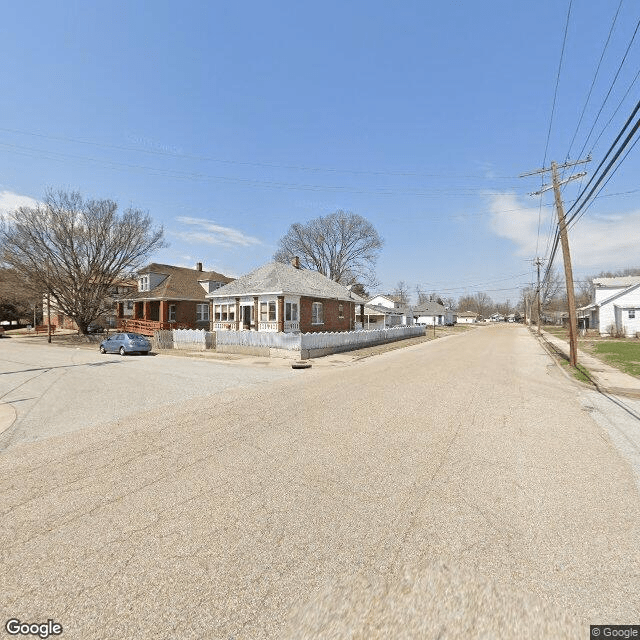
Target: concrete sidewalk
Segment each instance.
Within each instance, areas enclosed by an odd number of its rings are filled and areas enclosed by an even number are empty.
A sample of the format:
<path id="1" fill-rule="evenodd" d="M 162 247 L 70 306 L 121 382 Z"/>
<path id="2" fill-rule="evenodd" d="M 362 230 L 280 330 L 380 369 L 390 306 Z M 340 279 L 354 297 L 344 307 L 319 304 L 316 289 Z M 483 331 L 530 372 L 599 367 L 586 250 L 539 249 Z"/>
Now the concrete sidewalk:
<path id="1" fill-rule="evenodd" d="M 605 393 L 640 398 L 640 380 L 609 365 L 597 358 L 583 351 L 578 348 L 578 364 L 585 367 L 598 390 Z M 569 357 L 569 343 L 543 330 L 541 338 L 567 357 Z"/>

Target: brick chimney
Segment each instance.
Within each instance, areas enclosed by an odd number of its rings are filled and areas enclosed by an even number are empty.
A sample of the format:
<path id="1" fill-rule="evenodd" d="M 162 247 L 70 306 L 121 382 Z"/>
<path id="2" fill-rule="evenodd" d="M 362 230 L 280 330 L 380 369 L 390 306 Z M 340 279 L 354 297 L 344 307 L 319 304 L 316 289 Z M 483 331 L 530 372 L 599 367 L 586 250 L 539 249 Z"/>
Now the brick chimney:
<path id="1" fill-rule="evenodd" d="M 196 270 L 200 272 L 204 271 L 203 270 L 203 263 L 201 262 L 197 262 L 196 266 Z"/>
<path id="2" fill-rule="evenodd" d="M 300 269 L 300 260 L 298 256 L 295 256 L 291 261 L 292 266 L 296 268 L 296 269 Z"/>

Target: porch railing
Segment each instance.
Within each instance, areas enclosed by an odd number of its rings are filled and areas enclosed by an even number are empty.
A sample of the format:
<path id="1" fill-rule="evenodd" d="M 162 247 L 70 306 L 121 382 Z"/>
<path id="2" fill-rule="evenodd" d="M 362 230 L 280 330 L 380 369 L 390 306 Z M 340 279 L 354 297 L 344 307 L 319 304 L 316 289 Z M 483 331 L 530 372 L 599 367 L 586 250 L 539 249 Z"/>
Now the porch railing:
<path id="1" fill-rule="evenodd" d="M 155 331 L 178 329 L 191 329 L 195 327 L 187 323 L 166 322 L 136 319 L 120 319 L 118 325 L 118 330 L 123 331 L 138 333 L 149 336 L 153 336 Z"/>

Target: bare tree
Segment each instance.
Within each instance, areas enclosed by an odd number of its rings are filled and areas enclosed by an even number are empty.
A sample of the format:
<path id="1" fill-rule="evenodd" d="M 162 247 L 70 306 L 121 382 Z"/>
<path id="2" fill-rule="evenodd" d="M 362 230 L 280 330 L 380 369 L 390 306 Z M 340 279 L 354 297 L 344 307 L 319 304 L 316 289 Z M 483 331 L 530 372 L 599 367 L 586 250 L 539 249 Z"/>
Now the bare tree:
<path id="1" fill-rule="evenodd" d="M 458 302 L 458 311 L 471 311 L 476 313 L 483 317 L 488 317 L 493 307 L 493 302 L 489 295 L 481 291 L 473 295 L 466 295 L 461 297 Z"/>
<path id="2" fill-rule="evenodd" d="M 128 209 L 118 215 L 118 205 L 110 200 L 84 200 L 78 192 L 49 191 L 42 202 L 33 207 L 18 207 L 0 226 L 1 261 L 13 269 L 33 287 L 48 294 L 57 308 L 75 321 L 81 333 L 86 333 L 88 325 L 105 311 L 104 305 L 113 284 L 119 277 L 142 266 L 152 252 L 164 246 L 163 228 L 153 228 L 150 216 L 137 209 Z"/>
<path id="3" fill-rule="evenodd" d="M 409 287 L 407 283 L 401 280 L 397 284 L 393 294 L 398 300 L 402 305 L 409 305 L 410 301 Z"/>
<path id="4" fill-rule="evenodd" d="M 421 305 L 430 301 L 430 296 L 419 286 L 421 285 L 417 285 L 416 287 L 416 291 L 417 305 Z"/>
<path id="5" fill-rule="evenodd" d="M 360 215 L 339 210 L 334 213 L 314 219 L 305 224 L 295 223 L 291 225 L 286 235 L 279 240 L 279 247 L 274 256 L 275 261 L 288 263 L 295 257 L 299 258 L 302 267 L 319 272 L 333 280 L 344 285 L 349 285 L 358 282 L 370 286 L 375 286 L 376 280 L 374 268 L 383 242 L 373 225 Z"/>

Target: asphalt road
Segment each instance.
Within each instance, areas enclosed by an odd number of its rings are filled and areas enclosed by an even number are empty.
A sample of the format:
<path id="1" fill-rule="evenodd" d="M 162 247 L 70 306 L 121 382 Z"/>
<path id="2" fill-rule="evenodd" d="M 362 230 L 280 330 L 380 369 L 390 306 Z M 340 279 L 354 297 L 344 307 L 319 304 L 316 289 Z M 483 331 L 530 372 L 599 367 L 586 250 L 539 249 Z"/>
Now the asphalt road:
<path id="1" fill-rule="evenodd" d="M 15 413 L 15 421 L 4 433 L 0 424 L 0 450 L 23 443 L 120 420 L 146 409 L 160 407 L 193 398 L 200 398 L 231 388 L 245 388 L 293 375 L 283 367 L 275 368 L 197 360 L 183 357 L 99 354 L 97 345 L 79 348 L 45 344 L 44 339 L 3 339 L 0 343 L 0 402 L 9 404 Z"/>
<path id="2" fill-rule="evenodd" d="M 599 408 L 585 404 L 584 392 L 566 379 L 526 329 L 506 326 L 483 329 L 332 368 L 315 368 L 292 377 L 176 403 L 108 424 L 11 447 L 0 456 L 1 536 L 0 611 L 26 621 L 54 620 L 64 626 L 64 638 L 360 638 L 589 638 L 589 623 L 637 624 L 640 610 L 640 499 L 631 465 L 592 416 Z"/>

